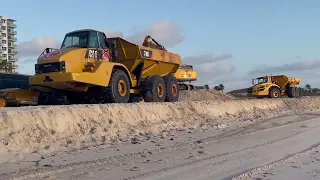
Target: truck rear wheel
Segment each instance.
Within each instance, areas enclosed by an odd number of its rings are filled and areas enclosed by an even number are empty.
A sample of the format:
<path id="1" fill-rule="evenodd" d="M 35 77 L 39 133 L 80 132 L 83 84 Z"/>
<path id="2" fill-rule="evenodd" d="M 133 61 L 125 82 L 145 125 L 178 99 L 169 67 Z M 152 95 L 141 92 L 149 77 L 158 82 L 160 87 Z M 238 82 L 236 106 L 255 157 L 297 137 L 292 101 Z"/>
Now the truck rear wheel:
<path id="1" fill-rule="evenodd" d="M 155 76 L 148 77 L 144 79 L 142 87 L 142 94 L 145 102 L 164 102 L 166 97 L 166 88 L 164 79 L 161 76 L 157 75 L 153 75 Z"/>
<path id="2" fill-rule="evenodd" d="M 107 88 L 106 89 L 106 99 L 107 103 L 128 103 L 130 96 L 130 82 L 128 77 L 126 73 L 122 70 L 118 69 L 114 69 L 109 83 L 109 87 Z"/>
<path id="3" fill-rule="evenodd" d="M 280 98 L 281 96 L 281 91 L 277 88 L 272 88 L 269 92 L 269 96 L 267 97 L 272 98 Z"/>
<path id="4" fill-rule="evenodd" d="M 166 94 L 165 101 L 168 102 L 175 102 L 179 100 L 179 86 L 177 81 L 175 77 L 171 75 L 167 75 L 169 76 L 164 77 L 164 79 L 166 87 Z"/>

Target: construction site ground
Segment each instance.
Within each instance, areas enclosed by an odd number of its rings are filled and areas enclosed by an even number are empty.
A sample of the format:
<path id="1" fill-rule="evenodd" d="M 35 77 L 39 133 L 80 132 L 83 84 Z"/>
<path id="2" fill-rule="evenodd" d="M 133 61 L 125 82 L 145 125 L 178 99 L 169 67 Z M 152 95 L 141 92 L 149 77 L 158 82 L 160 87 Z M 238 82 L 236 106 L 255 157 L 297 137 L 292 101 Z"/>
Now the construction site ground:
<path id="1" fill-rule="evenodd" d="M 260 180 L 305 179 L 320 179 L 320 142 L 319 138 L 320 126 L 320 98 L 312 97 L 269 99 L 255 99 L 237 98 L 215 91 L 198 90 L 191 92 L 181 92 L 180 102 L 174 103 L 142 103 L 120 104 L 24 107 L 16 108 L 4 108 L 0 110 L 0 162 L 0 179 L 93 179 L 112 179 L 173 180 L 207 180 L 211 179 Z"/>

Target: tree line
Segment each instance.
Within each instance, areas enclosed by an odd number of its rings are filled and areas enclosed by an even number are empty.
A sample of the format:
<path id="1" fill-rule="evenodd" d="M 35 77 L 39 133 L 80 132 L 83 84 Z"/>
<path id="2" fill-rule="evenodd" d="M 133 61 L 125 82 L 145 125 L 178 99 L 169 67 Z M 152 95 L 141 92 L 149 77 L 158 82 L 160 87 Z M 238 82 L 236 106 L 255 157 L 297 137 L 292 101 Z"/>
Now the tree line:
<path id="1" fill-rule="evenodd" d="M 224 88 L 225 88 L 223 84 L 219 84 L 218 86 L 214 86 L 214 88 L 213 89 L 218 91 L 222 91 L 223 93 Z"/>

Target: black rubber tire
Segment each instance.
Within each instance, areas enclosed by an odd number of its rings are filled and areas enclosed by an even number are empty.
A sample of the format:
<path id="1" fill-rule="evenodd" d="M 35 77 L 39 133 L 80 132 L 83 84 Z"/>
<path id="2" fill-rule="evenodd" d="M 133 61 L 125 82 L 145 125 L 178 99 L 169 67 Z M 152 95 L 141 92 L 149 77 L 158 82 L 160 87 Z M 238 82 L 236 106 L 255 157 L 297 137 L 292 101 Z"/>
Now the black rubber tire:
<path id="1" fill-rule="evenodd" d="M 294 87 L 287 87 L 287 94 L 289 98 L 294 98 L 296 94 L 295 89 Z"/>
<path id="2" fill-rule="evenodd" d="M 145 78 L 143 81 L 141 91 L 143 97 L 145 102 L 164 102 L 166 97 L 166 88 L 164 79 L 160 76 L 159 75 L 155 75 L 150 77 L 150 76 Z M 158 95 L 157 88 L 160 83 L 163 89 L 161 96 Z"/>
<path id="3" fill-rule="evenodd" d="M 170 75 L 165 76 L 164 78 L 166 89 L 166 93 L 165 102 L 175 102 L 179 100 L 179 93 L 180 91 L 178 83 L 176 79 L 173 75 L 170 74 Z M 175 89 L 175 93 L 174 94 L 173 88 Z"/>
<path id="4" fill-rule="evenodd" d="M 106 87 L 104 92 L 105 94 L 105 102 L 108 103 L 128 103 L 130 96 L 130 83 L 129 79 L 127 75 L 123 70 L 119 69 L 114 69 L 110 80 L 109 85 L 107 88 Z M 125 85 L 125 95 L 121 96 L 121 95 L 118 90 L 118 83 L 121 81 L 123 81 Z"/>
<path id="5" fill-rule="evenodd" d="M 71 103 L 68 101 L 67 94 L 63 92 L 52 92 L 51 94 L 50 92 L 49 103 L 52 105 L 68 105 Z"/>
<path id="6" fill-rule="evenodd" d="M 38 96 L 38 100 L 36 101 L 38 101 L 38 105 L 49 105 L 50 103 L 50 94 L 48 93 L 40 92 Z"/>
<path id="7" fill-rule="evenodd" d="M 269 92 L 269 96 L 267 97 L 272 98 L 281 98 L 281 91 L 277 88 L 272 88 Z M 277 96 L 273 95 L 276 93 L 275 92 L 279 95 Z"/>

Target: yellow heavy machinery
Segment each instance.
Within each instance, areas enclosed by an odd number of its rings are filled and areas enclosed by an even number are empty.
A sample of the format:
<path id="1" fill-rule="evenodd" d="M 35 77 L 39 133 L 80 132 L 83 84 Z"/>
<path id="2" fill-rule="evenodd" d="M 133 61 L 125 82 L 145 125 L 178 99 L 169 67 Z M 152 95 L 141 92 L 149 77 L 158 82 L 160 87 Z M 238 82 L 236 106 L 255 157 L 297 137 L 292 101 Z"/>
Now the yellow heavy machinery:
<path id="1" fill-rule="evenodd" d="M 38 94 L 39 93 L 28 90 L 16 88 L 12 88 L 8 89 L 4 89 L 0 90 L 0 108 L 3 107 L 7 107 L 31 105 L 37 105 L 37 100 Z"/>
<path id="2" fill-rule="evenodd" d="M 248 96 L 251 97 L 256 97 L 260 98 L 264 97 L 275 98 L 280 98 L 283 96 L 287 96 L 290 98 L 294 98 L 299 97 L 299 89 L 295 86 L 300 84 L 300 79 L 298 78 L 290 78 L 285 75 L 277 75 L 273 76 L 269 76 L 259 77 L 255 79 L 252 79 L 252 87 L 248 88 Z"/>
<path id="3" fill-rule="evenodd" d="M 176 78 L 179 84 L 179 89 L 182 90 L 191 90 L 195 89 L 195 86 L 191 84 L 186 84 L 183 82 L 188 82 L 190 83 L 197 80 L 197 73 L 193 70 L 193 66 L 191 65 L 183 65 L 181 66 L 180 66 L 176 73 L 174 75 Z"/>
<path id="4" fill-rule="evenodd" d="M 119 37 L 107 38 L 103 32 L 90 29 L 84 29 L 73 31 L 66 34 L 60 49 L 46 48 L 43 53 L 39 56 L 35 65 L 35 75 L 28 78 L 30 86 L 33 91 L 39 92 L 38 101 L 38 105 L 80 104 L 81 103 L 124 103 L 136 101 L 136 99 L 142 97 L 145 102 L 171 102 L 178 101 L 179 95 L 178 83 L 174 75 L 177 70 L 182 64 L 181 57 L 177 54 L 168 52 L 164 49 L 152 47 L 152 38 L 147 36 L 142 46 L 130 42 Z"/>
<path id="5" fill-rule="evenodd" d="M 197 79 L 197 75 L 195 71 L 193 70 L 193 66 L 191 65 L 181 65 L 178 70 L 174 73 L 174 75 L 178 82 L 180 91 L 181 90 L 191 90 L 195 89 L 195 86 L 190 84 L 186 84 L 183 82 L 187 82 L 187 81 L 191 83 L 191 81 L 196 81 Z M 164 47 L 164 46 L 160 44 L 150 36 L 148 36 L 150 35 L 146 36 L 144 42 L 143 41 L 143 46 L 144 46 L 161 50 L 166 51 L 168 50 Z"/>
<path id="6" fill-rule="evenodd" d="M 203 86 L 195 86 L 191 84 L 187 84 L 183 82 L 188 82 L 190 83 L 197 80 L 197 73 L 193 70 L 193 66 L 184 64 L 179 67 L 179 68 L 174 74 L 174 75 L 178 82 L 180 91 L 181 90 L 193 90 L 197 88 L 202 89 L 209 89 L 209 87 L 207 85 Z M 165 51 L 167 51 L 165 47 L 164 46 L 160 44 L 149 35 L 147 36 L 146 36 L 144 41 L 143 44 L 144 46 L 153 48 Z"/>

